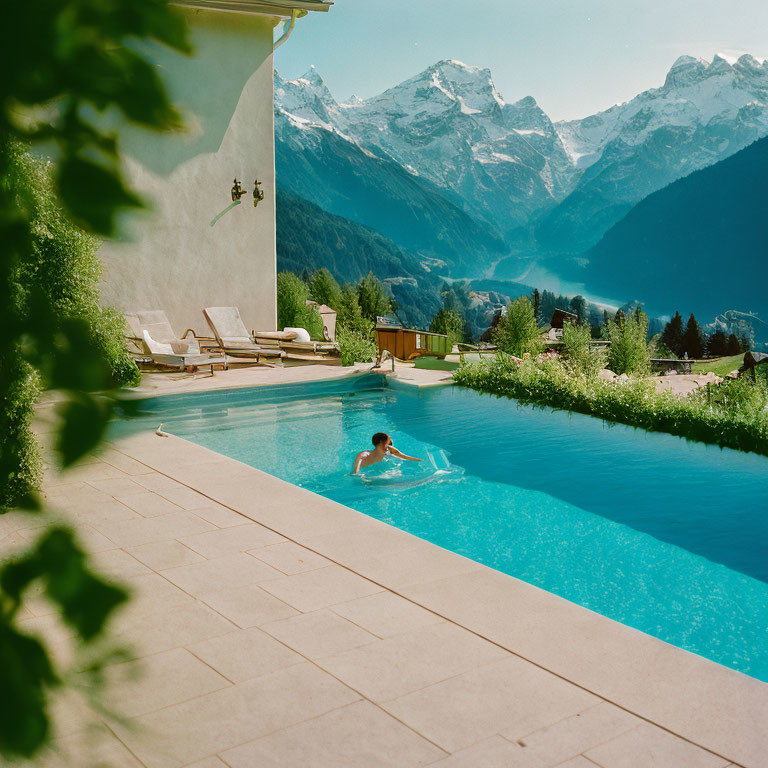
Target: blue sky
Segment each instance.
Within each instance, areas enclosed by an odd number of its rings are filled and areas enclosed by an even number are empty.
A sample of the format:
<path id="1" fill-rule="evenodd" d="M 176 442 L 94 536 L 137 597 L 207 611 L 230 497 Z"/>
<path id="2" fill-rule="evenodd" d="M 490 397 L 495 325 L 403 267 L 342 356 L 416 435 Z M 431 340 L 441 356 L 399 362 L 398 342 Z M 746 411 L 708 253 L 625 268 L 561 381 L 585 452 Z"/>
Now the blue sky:
<path id="1" fill-rule="evenodd" d="M 291 39 L 277 51 L 275 65 L 284 77 L 298 77 L 314 64 L 336 98 L 373 95 L 411 76 L 440 59 L 452 58 L 491 69 L 495 85 L 507 102 L 532 94 L 553 119 L 579 118 L 636 95 L 639 91 L 660 85 L 673 60 L 685 53 L 708 59 L 719 50 L 732 55 L 747 51 L 762 58 L 768 56 L 768 1 L 755 0 L 527 0 L 337 0 L 328 14 L 313 13 L 298 21 Z"/>

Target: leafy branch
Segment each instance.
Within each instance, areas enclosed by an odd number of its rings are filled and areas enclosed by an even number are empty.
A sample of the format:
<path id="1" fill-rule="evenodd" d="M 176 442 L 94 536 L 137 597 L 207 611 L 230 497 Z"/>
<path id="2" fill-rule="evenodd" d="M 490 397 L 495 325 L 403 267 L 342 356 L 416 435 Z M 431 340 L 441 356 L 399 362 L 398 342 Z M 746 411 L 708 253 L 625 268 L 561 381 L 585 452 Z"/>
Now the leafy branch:
<path id="1" fill-rule="evenodd" d="M 34 274 L 40 260 L 39 233 L 34 227 L 37 189 L 19 180 L 19 153 L 33 146 L 55 153 L 54 187 L 63 215 L 89 233 L 113 236 L 120 213 L 143 205 L 122 177 L 117 134 L 109 126 L 114 114 L 145 128 L 163 130 L 178 128 L 181 120 L 151 62 L 139 51 L 146 40 L 188 53 L 185 20 L 161 0 L 40 0 L 32 3 L 4 3 L 0 12 L 0 213 L 0 467 L 0 508 L 19 507 L 31 514 L 42 515 L 30 425 L 33 401 L 40 389 L 60 389 L 65 395 L 56 448 L 61 466 L 67 468 L 100 443 L 118 399 L 113 372 L 95 328 L 85 318 L 66 315 L 50 292 L 21 276 Z M 127 592 L 95 573 L 70 528 L 47 525 L 35 543 L 0 568 L 0 756 L 32 756 L 50 735 L 48 693 L 64 681 L 44 642 L 24 632 L 17 617 L 31 586 L 40 585 L 80 644 L 87 647 L 102 635 L 110 615 L 127 599 Z"/>

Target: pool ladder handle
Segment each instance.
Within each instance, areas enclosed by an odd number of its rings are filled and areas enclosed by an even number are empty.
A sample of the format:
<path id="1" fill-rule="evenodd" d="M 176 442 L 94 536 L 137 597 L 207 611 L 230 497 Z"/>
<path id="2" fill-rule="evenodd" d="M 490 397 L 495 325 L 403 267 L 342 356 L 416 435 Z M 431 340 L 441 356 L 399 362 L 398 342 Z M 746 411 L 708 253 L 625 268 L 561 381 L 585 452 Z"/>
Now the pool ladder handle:
<path id="1" fill-rule="evenodd" d="M 379 369 L 382 365 L 386 359 L 391 359 L 392 363 L 392 372 L 395 372 L 395 366 L 396 358 L 389 350 L 385 349 L 379 355 L 376 359 L 373 366 L 371 370 Z"/>

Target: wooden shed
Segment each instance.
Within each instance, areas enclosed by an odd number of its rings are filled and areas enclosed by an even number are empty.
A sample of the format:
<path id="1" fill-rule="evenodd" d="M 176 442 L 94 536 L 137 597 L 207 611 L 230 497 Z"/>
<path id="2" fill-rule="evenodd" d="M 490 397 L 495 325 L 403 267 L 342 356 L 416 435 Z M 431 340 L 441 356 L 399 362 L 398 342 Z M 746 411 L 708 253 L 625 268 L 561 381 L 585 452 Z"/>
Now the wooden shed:
<path id="1" fill-rule="evenodd" d="M 578 315 L 572 312 L 558 308 L 556 308 L 553 313 L 550 323 L 551 328 L 556 329 L 562 329 L 565 323 L 576 323 L 578 320 Z"/>
<path id="2" fill-rule="evenodd" d="M 451 345 L 446 335 L 424 331 L 377 325 L 376 330 L 377 341 L 380 355 L 386 350 L 400 360 L 410 360 L 423 356 L 429 356 L 444 357 L 451 353 Z"/>

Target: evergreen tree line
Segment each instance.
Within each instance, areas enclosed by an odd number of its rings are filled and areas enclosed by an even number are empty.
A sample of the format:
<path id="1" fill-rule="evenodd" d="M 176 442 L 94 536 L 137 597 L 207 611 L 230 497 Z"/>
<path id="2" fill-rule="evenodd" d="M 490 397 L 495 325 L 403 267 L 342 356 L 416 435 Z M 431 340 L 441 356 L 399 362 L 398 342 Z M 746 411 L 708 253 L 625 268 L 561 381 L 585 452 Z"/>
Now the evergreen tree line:
<path id="1" fill-rule="evenodd" d="M 373 334 L 376 318 L 397 311 L 397 305 L 387 293 L 381 282 L 370 272 L 357 283 L 339 284 L 328 269 L 322 268 L 311 275 L 305 270 L 302 277 L 288 271 L 280 272 L 277 277 L 277 294 L 278 328 L 303 327 L 309 332 L 311 337 L 318 340 L 323 338 L 323 324 L 317 308 L 307 304 L 308 299 L 336 310 L 336 339 L 339 344 L 342 365 L 350 365 L 357 361 L 367 362 L 374 358 L 378 350 Z"/>
<path id="2" fill-rule="evenodd" d="M 664 325 L 660 319 L 645 316 L 648 339 L 658 338 L 658 350 L 660 354 L 669 354 L 679 358 L 686 356 L 690 358 L 720 357 L 740 354 L 754 345 L 748 325 L 738 329 L 740 333 L 727 333 L 719 327 L 710 334 L 706 334 L 692 312 L 686 324 L 677 310 L 671 320 Z M 590 326 L 593 338 L 607 338 L 610 319 L 620 322 L 624 317 L 642 312 L 642 305 L 635 302 L 626 304 L 618 310 L 612 319 L 608 310 L 600 311 L 596 305 L 586 302 L 583 296 L 569 297 L 535 289 L 530 299 L 538 323 L 546 324 L 557 308 L 577 314 L 577 324 Z"/>
<path id="3" fill-rule="evenodd" d="M 678 311 L 666 324 L 657 318 L 649 318 L 637 301 L 621 306 L 613 316 L 579 295 L 571 297 L 546 290 L 535 289 L 530 297 L 526 297 L 525 319 L 521 320 L 522 307 L 513 303 L 508 312 L 515 308 L 514 316 L 497 318 L 492 331 L 492 338 L 504 341 L 504 346 L 522 350 L 529 347 L 527 339 L 533 335 L 531 316 L 537 328 L 548 323 L 557 308 L 576 314 L 576 325 L 588 327 L 592 338 L 609 339 L 628 317 L 646 330 L 647 339 L 654 341 L 656 356 L 688 357 L 693 359 L 736 355 L 752 347 L 747 328 L 742 328 L 740 333 L 727 333 L 720 327 L 707 336 L 692 312 L 686 324 Z M 295 325 L 306 327 L 314 338 L 322 338 L 322 324 L 316 309 L 306 306 L 306 298 L 328 306 L 337 311 L 337 327 L 343 335 L 352 332 L 356 341 L 373 338 L 373 327 L 378 316 L 397 314 L 398 304 L 371 271 L 358 282 L 340 285 L 328 269 L 322 268 L 311 274 L 305 269 L 302 278 L 288 271 L 278 274 L 278 320 L 281 327 Z M 477 323 L 481 308 L 473 305 L 469 280 L 450 284 L 444 283 L 441 290 L 442 305 L 433 316 L 429 327 L 430 331 L 447 335 L 452 343 L 473 341 L 472 325 Z M 525 342 L 511 341 L 519 336 L 526 338 Z"/>
<path id="4" fill-rule="evenodd" d="M 676 311 L 674 316 L 665 326 L 661 335 L 661 342 L 665 348 L 678 357 L 683 357 L 687 354 L 688 358 L 717 357 L 737 355 L 749 348 L 749 341 L 744 336 L 740 337 L 733 333 L 727 335 L 719 326 L 714 332 L 707 336 L 703 331 L 692 312 L 685 327 L 680 313 Z"/>

